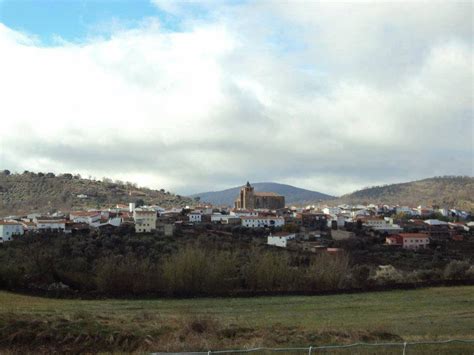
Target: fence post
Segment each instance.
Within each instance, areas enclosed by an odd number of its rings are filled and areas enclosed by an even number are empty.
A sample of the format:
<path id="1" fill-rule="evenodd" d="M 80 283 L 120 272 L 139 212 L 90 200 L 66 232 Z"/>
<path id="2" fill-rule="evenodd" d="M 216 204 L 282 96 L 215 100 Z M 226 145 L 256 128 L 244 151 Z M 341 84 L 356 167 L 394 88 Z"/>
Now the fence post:
<path id="1" fill-rule="evenodd" d="M 406 340 L 403 345 L 403 355 L 406 355 L 406 350 L 407 344 Z"/>
<path id="2" fill-rule="evenodd" d="M 309 349 L 308 355 L 311 355 L 312 353 L 312 346 L 310 346 Z"/>

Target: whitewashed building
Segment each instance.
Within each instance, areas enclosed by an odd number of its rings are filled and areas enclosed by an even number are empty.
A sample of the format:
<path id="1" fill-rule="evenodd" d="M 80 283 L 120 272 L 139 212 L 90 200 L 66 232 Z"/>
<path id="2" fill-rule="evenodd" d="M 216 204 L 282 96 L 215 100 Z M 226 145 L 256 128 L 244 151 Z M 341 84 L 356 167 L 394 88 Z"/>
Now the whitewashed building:
<path id="1" fill-rule="evenodd" d="M 197 212 L 192 212 L 188 214 L 189 222 L 194 223 L 201 223 L 202 219 L 202 214 Z"/>
<path id="2" fill-rule="evenodd" d="M 323 213 L 330 215 L 336 215 L 342 212 L 341 208 L 337 207 L 326 207 L 322 209 Z"/>
<path id="3" fill-rule="evenodd" d="M 279 233 L 275 235 L 270 234 L 267 238 L 267 244 L 270 245 L 286 248 L 289 240 L 295 239 L 296 238 L 296 234 L 286 233 Z"/>
<path id="4" fill-rule="evenodd" d="M 235 211 L 231 211 L 230 214 L 231 216 L 244 217 L 254 217 L 258 216 L 258 211 L 254 210 L 233 210 Z"/>
<path id="5" fill-rule="evenodd" d="M 283 217 L 263 216 L 244 216 L 246 217 L 241 217 L 241 225 L 245 227 L 252 228 L 277 227 L 280 227 L 284 225 L 285 221 Z"/>
<path id="6" fill-rule="evenodd" d="M 24 231 L 23 226 L 22 224 L 16 221 L 0 221 L 0 243 L 7 241 L 10 241 L 14 235 L 23 235 Z"/>
<path id="7" fill-rule="evenodd" d="M 332 222 L 335 221 L 338 228 L 344 227 L 345 226 L 346 218 L 344 215 L 340 214 L 336 215 L 332 215 L 328 216 L 327 221 L 327 225 L 329 228 L 332 227 Z"/>
<path id="8" fill-rule="evenodd" d="M 60 231 L 64 232 L 66 228 L 66 220 L 64 219 L 55 219 L 43 217 L 35 218 L 36 228 L 38 231 L 45 230 L 49 230 Z"/>
<path id="9" fill-rule="evenodd" d="M 85 223 L 89 225 L 93 225 L 97 223 L 100 223 L 101 217 L 101 212 L 97 211 L 75 211 L 70 213 L 70 217 L 69 218 L 72 222 L 77 223 Z"/>

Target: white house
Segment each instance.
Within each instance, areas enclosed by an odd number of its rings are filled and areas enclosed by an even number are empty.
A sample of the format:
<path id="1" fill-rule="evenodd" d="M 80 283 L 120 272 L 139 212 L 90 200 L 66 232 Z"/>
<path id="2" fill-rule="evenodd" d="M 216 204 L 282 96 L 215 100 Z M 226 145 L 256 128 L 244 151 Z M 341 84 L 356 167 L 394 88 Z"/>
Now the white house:
<path id="1" fill-rule="evenodd" d="M 284 225 L 285 221 L 283 217 L 261 216 L 243 216 L 245 217 L 241 217 L 241 225 L 245 227 L 251 228 L 274 227 L 280 227 Z"/>
<path id="2" fill-rule="evenodd" d="M 14 235 L 23 235 L 24 231 L 23 226 L 21 223 L 14 221 L 0 221 L 0 243 L 7 241 L 10 241 Z"/>
<path id="3" fill-rule="evenodd" d="M 286 248 L 287 246 L 288 241 L 294 239 L 296 236 L 296 234 L 284 233 L 279 233 L 275 235 L 270 234 L 267 238 L 267 244 L 270 245 Z"/>
<path id="4" fill-rule="evenodd" d="M 231 224 L 241 224 L 241 221 L 239 217 L 234 215 L 226 215 L 219 213 L 215 213 L 211 215 L 211 221 L 212 223 Z"/>
<path id="5" fill-rule="evenodd" d="M 340 213 L 341 212 L 341 208 L 337 207 L 327 207 L 322 209 L 323 213 L 330 215 L 336 215 Z"/>
<path id="6" fill-rule="evenodd" d="M 202 214 L 197 212 L 192 212 L 188 214 L 189 222 L 194 223 L 201 223 L 202 219 Z"/>
<path id="7" fill-rule="evenodd" d="M 345 226 L 346 218 L 344 215 L 340 214 L 336 215 L 330 215 L 327 219 L 327 223 L 328 227 L 332 227 L 332 221 L 336 221 L 337 225 L 338 228 L 343 227 Z"/>
<path id="8" fill-rule="evenodd" d="M 416 249 L 425 248 L 429 245 L 430 241 L 429 239 L 429 235 L 424 233 L 401 233 L 397 235 L 391 236 L 386 238 L 386 244 L 390 245 L 401 246 L 405 249 Z"/>
<path id="9" fill-rule="evenodd" d="M 74 212 L 70 212 L 70 220 L 74 222 L 75 223 L 85 223 L 89 225 L 92 225 L 97 223 L 98 221 L 100 224 L 101 216 L 101 212 L 97 211 L 72 211 Z"/>
<path id="10" fill-rule="evenodd" d="M 66 220 L 64 219 L 56 219 L 44 217 L 38 217 L 40 218 L 35 218 L 36 227 L 38 231 L 45 230 L 51 230 L 62 231 L 64 232 L 66 228 Z"/>
<path id="11" fill-rule="evenodd" d="M 254 210 L 233 210 L 235 211 L 231 211 L 230 214 L 231 216 L 244 217 L 254 217 L 258 216 L 258 211 Z"/>
<path id="12" fill-rule="evenodd" d="M 363 218 L 359 218 L 365 226 L 366 226 L 370 228 L 378 228 L 386 226 L 390 224 L 384 219 L 371 217 L 361 217 Z"/>
<path id="13" fill-rule="evenodd" d="M 429 225 L 431 226 L 442 225 L 446 225 L 449 223 L 435 219 L 428 219 L 424 221 L 424 223 Z"/>
<path id="14" fill-rule="evenodd" d="M 133 212 L 133 216 L 135 223 L 135 230 L 137 233 L 150 232 L 156 228 L 157 212 L 153 210 L 148 210 L 136 208 Z"/>

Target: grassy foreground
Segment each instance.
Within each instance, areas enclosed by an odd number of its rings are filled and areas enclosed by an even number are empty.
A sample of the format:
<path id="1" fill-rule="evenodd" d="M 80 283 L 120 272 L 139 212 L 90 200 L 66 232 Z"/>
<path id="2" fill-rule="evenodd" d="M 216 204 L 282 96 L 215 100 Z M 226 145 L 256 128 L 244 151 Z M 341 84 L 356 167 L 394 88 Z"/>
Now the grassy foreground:
<path id="1" fill-rule="evenodd" d="M 161 300 L 65 300 L 34 297 L 0 291 L 0 351 L 53 351 L 176 351 L 255 347 L 260 346 L 281 347 L 352 343 L 358 341 L 404 341 L 456 339 L 474 339 L 474 286 L 464 286 L 325 296 L 308 296 Z M 459 353 L 474 353 L 474 344 L 457 347 Z"/>

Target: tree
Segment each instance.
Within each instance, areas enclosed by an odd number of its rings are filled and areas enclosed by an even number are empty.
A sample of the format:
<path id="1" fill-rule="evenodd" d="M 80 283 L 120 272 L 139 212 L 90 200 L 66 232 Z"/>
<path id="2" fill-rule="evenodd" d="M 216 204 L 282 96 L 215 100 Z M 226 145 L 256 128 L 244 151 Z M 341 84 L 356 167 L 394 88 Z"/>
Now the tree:
<path id="1" fill-rule="evenodd" d="M 145 205 L 145 201 L 143 199 L 139 199 L 135 201 L 135 207 L 137 207 L 137 208 Z"/>
<path id="2" fill-rule="evenodd" d="M 10 171 L 6 169 L 7 170 L 3 170 L 2 174 L 3 172 L 3 174 L 8 176 L 9 175 L 12 173 Z"/>

